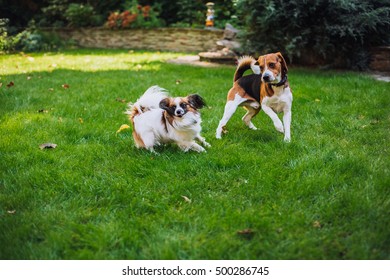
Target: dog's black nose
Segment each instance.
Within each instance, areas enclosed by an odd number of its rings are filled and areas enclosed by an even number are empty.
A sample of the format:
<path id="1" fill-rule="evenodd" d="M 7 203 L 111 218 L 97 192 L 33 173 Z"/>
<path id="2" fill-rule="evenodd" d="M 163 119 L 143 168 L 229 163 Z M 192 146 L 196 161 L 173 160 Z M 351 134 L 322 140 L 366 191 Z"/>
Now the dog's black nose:
<path id="1" fill-rule="evenodd" d="M 184 115 L 184 110 L 180 109 L 179 109 L 175 111 L 176 116 L 181 117 Z"/>
<path id="2" fill-rule="evenodd" d="M 271 77 L 269 74 L 265 74 L 263 75 L 263 79 L 265 82 L 269 82 Z"/>

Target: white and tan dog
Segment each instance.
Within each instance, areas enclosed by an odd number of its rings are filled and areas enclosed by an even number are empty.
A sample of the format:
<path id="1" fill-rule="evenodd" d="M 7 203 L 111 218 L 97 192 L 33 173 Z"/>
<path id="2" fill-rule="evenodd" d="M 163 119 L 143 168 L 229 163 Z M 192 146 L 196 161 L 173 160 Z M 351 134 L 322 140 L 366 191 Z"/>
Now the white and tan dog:
<path id="1" fill-rule="evenodd" d="M 200 134 L 201 130 L 201 119 L 199 110 L 205 106 L 205 103 L 201 96 L 194 94 L 183 97 L 175 97 L 177 98 L 168 97 L 166 90 L 157 86 L 152 86 L 132 105 L 130 105 L 130 111 L 128 111 L 133 128 L 133 137 L 137 148 L 146 148 L 154 153 L 154 147 L 163 143 L 175 142 L 183 151 L 193 150 L 199 152 L 205 152 L 204 148 L 194 141 L 197 140 L 205 147 L 211 147 Z"/>
<path id="2" fill-rule="evenodd" d="M 285 61 L 280 52 L 263 55 L 259 57 L 257 61 L 253 58 L 249 56 L 245 56 L 239 59 L 237 68 L 234 76 L 233 87 L 229 90 L 223 116 L 216 131 L 216 138 L 220 140 L 222 132 L 226 132 L 225 127 L 227 123 L 238 107 L 241 106 L 245 108 L 247 112 L 242 119 L 245 124 L 251 129 L 255 130 L 257 129 L 252 122 L 252 118 L 258 114 L 261 109 L 271 118 L 277 131 L 284 133 L 284 141 L 291 142 L 290 128 L 291 120 L 291 110 L 293 98 L 292 93 L 287 78 L 288 69 Z M 254 74 L 243 76 L 244 72 L 251 68 Z M 284 112 L 283 119 L 283 124 L 276 114 L 281 112 Z"/>

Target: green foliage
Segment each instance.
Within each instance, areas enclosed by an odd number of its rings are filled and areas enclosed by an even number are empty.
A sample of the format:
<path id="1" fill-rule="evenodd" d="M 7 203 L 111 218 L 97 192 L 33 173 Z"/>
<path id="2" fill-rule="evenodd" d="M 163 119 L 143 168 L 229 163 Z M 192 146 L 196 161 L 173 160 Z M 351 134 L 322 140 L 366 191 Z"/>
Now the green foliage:
<path id="1" fill-rule="evenodd" d="M 65 17 L 68 22 L 68 25 L 74 27 L 78 27 L 95 26 L 101 23 L 102 22 L 101 17 L 97 16 L 95 13 L 94 9 L 91 5 L 87 4 L 81 4 L 71 3 L 65 12 Z"/>
<path id="2" fill-rule="evenodd" d="M 59 48 L 70 45 L 69 42 L 65 41 L 54 34 L 50 32 L 42 32 L 37 30 L 33 23 L 30 27 L 23 31 L 10 36 L 7 31 L 7 27 L 8 21 L 3 19 L 0 22 L 0 52 L 4 52 L 7 53 L 17 51 L 31 52 L 42 51 L 56 50 Z"/>
<path id="3" fill-rule="evenodd" d="M 331 1 L 325 0 L 297 1 L 283 0 L 242 0 L 238 2 L 245 24 L 245 33 L 243 40 L 247 51 L 262 53 L 274 51 L 281 51 L 287 54 L 290 60 L 300 61 L 306 63 L 311 62 L 304 60 L 311 56 L 316 58 L 316 63 L 320 59 L 323 64 L 339 65 L 344 62 L 344 66 L 360 69 L 367 68 L 368 54 L 370 47 L 383 44 L 390 44 L 390 5 L 388 1 L 382 0 L 335 0 Z M 252 7 L 248 11 L 247 7 Z"/>
<path id="4" fill-rule="evenodd" d="M 145 28 L 160 27 L 164 26 L 164 22 L 158 17 L 158 8 L 159 7 L 155 8 L 149 5 L 143 6 L 139 4 L 136 0 L 126 2 L 125 9 L 123 12 L 118 12 L 118 11 L 110 13 L 105 24 L 108 27 L 113 29 L 122 28 Z"/>
<path id="5" fill-rule="evenodd" d="M 87 49 L 52 53 L 34 53 L 27 57 L 19 54 L 0 56 L 1 73 L 0 104 L 0 259 L 277 259 L 390 259 L 390 182 L 389 147 L 390 105 L 388 83 L 376 81 L 365 74 L 335 71 L 289 68 L 289 78 L 294 96 L 291 144 L 284 143 L 282 135 L 275 131 L 271 120 L 262 112 L 253 120 L 259 131 L 248 130 L 241 120 L 244 110 L 239 108 L 228 124 L 228 132 L 222 140 L 215 140 L 215 130 L 222 115 L 235 67 L 201 68 L 164 62 L 179 55 L 174 53 Z M 122 124 L 130 124 L 125 112 L 128 102 L 133 102 L 150 86 L 156 84 L 168 89 L 174 97 L 196 92 L 206 100 L 209 107 L 202 109 L 202 134 L 212 146 L 203 154 L 181 152 L 174 144 L 157 148 L 159 155 L 135 149 L 130 129 L 115 133 Z M 56 149 L 40 150 L 38 145 L 49 142 L 58 144 Z M 245 229 L 253 230 L 249 239 L 236 233 Z M 14 86 L 6 87 L 13 80 Z"/>
<path id="6" fill-rule="evenodd" d="M 68 0 L 50 0 L 48 1 L 49 5 L 44 7 L 42 9 L 41 8 L 42 14 L 37 17 L 38 18 L 37 22 L 38 26 L 45 27 L 62 27 L 66 26 L 66 22 L 65 13 L 69 5 Z"/>
<path id="7" fill-rule="evenodd" d="M 6 51 L 13 48 L 12 43 L 9 37 L 8 36 L 7 27 L 9 20 L 7 19 L 0 19 L 0 50 L 1 52 Z"/>

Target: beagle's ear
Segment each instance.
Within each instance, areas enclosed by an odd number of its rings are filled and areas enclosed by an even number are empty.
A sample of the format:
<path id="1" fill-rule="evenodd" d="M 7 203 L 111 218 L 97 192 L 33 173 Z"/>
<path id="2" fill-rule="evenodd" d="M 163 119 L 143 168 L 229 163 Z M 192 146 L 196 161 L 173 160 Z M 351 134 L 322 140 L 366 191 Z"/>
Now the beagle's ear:
<path id="1" fill-rule="evenodd" d="M 164 98 L 166 99 L 162 99 L 159 104 L 159 107 L 164 110 L 168 110 L 169 109 L 169 105 L 170 101 L 169 98 Z"/>
<path id="2" fill-rule="evenodd" d="M 277 52 L 276 54 L 280 60 L 282 65 L 282 70 L 283 74 L 287 74 L 288 70 L 287 65 L 284 58 L 280 52 Z"/>
<path id="3" fill-rule="evenodd" d="M 189 105 L 196 109 L 200 109 L 207 105 L 206 104 L 202 97 L 200 95 L 196 94 L 192 94 L 187 97 Z"/>
<path id="4" fill-rule="evenodd" d="M 257 60 L 257 65 L 259 65 L 260 67 L 261 61 L 264 61 L 264 56 L 259 56 Z"/>

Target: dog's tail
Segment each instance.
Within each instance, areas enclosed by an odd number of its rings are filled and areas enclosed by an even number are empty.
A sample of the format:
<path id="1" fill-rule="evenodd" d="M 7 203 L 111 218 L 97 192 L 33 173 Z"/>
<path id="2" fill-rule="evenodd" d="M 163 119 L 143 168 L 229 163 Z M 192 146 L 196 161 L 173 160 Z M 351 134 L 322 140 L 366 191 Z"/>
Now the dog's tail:
<path id="1" fill-rule="evenodd" d="M 133 104 L 129 102 L 129 108 L 125 113 L 129 115 L 131 120 L 133 120 L 135 116 L 139 115 L 145 112 L 150 110 L 159 108 L 159 104 L 161 100 L 167 97 L 167 91 L 159 86 L 155 85 L 147 89 L 143 95 Z"/>
<path id="2" fill-rule="evenodd" d="M 242 56 L 242 57 L 238 59 L 238 65 L 234 75 L 234 79 L 233 82 L 237 81 L 240 77 L 241 78 L 246 70 L 250 69 L 256 74 L 260 74 L 260 67 L 255 63 L 257 62 L 253 57 L 249 56 Z"/>

